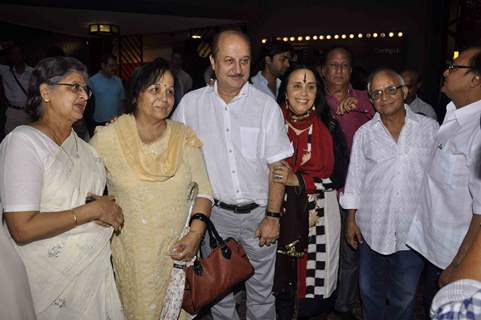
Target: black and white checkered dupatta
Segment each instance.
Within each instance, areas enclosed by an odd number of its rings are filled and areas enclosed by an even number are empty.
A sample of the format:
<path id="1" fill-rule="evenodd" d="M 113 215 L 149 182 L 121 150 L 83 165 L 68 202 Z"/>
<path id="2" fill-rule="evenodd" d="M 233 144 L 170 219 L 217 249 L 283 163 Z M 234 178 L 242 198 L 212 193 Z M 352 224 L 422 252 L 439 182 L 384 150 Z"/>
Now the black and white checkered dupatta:
<path id="1" fill-rule="evenodd" d="M 164 297 L 163 305 L 160 317 L 161 320 L 174 320 L 178 319 L 182 308 L 182 304 L 185 286 L 185 267 L 193 264 L 195 257 L 189 262 L 177 261 L 174 264 L 170 275 L 169 284 Z M 198 192 L 198 186 L 196 182 L 192 182 L 189 186 L 187 200 L 190 205 L 185 225 L 179 237 L 179 240 L 188 233 L 190 229 L 189 224 L 190 219 L 195 200 Z"/>
<path id="2" fill-rule="evenodd" d="M 313 177 L 316 188 L 316 193 L 307 195 L 307 209 L 310 219 L 310 225 L 308 237 L 306 276 L 306 293 L 305 298 L 323 297 L 325 292 L 326 266 L 326 262 L 328 258 L 326 249 L 327 247 L 327 238 L 325 229 L 326 221 L 324 210 L 326 206 L 325 201 L 325 196 L 324 192 L 333 190 L 332 182 L 329 178 L 324 179 Z M 307 151 L 311 153 L 312 147 L 312 124 L 309 128 L 307 140 Z M 311 227 L 311 221 L 316 224 Z"/>
<path id="3" fill-rule="evenodd" d="M 308 195 L 308 210 L 310 217 L 314 215 L 316 216 L 315 225 L 309 228 L 307 254 L 306 277 L 306 293 L 305 298 L 323 297 L 325 292 L 326 266 L 326 262 L 328 258 L 328 254 L 326 250 L 327 246 L 327 239 L 325 227 L 326 223 L 326 218 L 324 213 L 325 203 L 325 197 L 324 192 L 328 190 L 332 190 L 332 181 L 329 179 L 318 179 L 314 179 L 318 193 Z"/>

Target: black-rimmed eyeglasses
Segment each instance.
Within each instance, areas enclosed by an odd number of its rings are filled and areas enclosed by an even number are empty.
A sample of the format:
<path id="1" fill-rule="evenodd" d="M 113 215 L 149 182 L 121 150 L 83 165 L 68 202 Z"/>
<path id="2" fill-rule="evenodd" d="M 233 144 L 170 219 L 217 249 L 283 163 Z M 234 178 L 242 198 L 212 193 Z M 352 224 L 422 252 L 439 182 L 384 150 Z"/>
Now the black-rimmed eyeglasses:
<path id="1" fill-rule="evenodd" d="M 448 72 L 451 72 L 455 70 L 456 69 L 472 69 L 472 67 L 470 66 L 462 65 L 458 65 L 453 62 L 447 64 L 447 68 Z"/>
<path id="2" fill-rule="evenodd" d="M 78 83 L 51 83 L 51 85 L 69 86 L 70 87 L 72 88 L 72 91 L 78 95 L 80 94 L 82 90 L 84 91 L 88 98 L 91 98 L 92 94 L 93 94 L 92 89 L 88 86 L 83 86 Z"/>

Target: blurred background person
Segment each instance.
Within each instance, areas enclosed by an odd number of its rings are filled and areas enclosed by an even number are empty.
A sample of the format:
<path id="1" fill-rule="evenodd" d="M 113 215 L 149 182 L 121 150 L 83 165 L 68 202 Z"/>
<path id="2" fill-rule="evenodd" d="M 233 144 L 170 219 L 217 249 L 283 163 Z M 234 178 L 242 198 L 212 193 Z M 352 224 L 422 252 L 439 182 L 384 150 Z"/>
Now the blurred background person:
<path id="1" fill-rule="evenodd" d="M 199 193 L 194 205 L 193 213 L 202 213 L 208 216 L 213 204 L 212 192 L 207 175 L 201 150 L 202 144 L 191 129 L 179 123 L 167 119 L 173 108 L 174 102 L 174 77 L 165 60 L 160 58 L 138 69 L 131 80 L 129 100 L 131 104 L 127 114 L 120 117 L 111 125 L 104 127 L 99 127 L 90 142 L 102 157 L 109 173 L 107 183 L 109 192 L 123 208 L 125 213 L 125 226 L 120 234 L 115 236 L 112 241 L 114 268 L 124 310 L 128 319 L 159 319 L 170 274 L 173 264 L 171 259 L 182 260 L 190 260 L 197 252 L 205 227 L 204 223 L 197 220 L 193 222 L 189 233 L 176 243 L 187 216 L 187 196 L 191 182 L 198 182 Z"/>
<path id="2" fill-rule="evenodd" d="M 25 109 L 27 98 L 27 92 L 32 73 L 33 68 L 29 66 L 25 63 L 25 55 L 23 49 L 18 45 L 14 45 L 7 49 L 7 57 L 8 65 L 0 65 L 0 73 L 3 89 L 2 101 L 0 101 L 0 107 L 5 108 L 5 117 L 4 134 L 6 135 L 19 125 L 27 124 L 31 122 L 31 118 Z"/>
<path id="3" fill-rule="evenodd" d="M 291 45 L 285 42 L 276 40 L 268 43 L 262 47 L 259 63 L 260 71 L 254 76 L 251 79 L 253 86 L 270 96 L 276 100 L 281 83 L 281 78 L 289 67 L 290 60 L 292 56 L 291 52 L 292 48 Z"/>
<path id="4" fill-rule="evenodd" d="M 114 229 L 119 229 L 123 221 L 122 211 L 112 197 L 93 196 L 93 201 L 86 205 L 86 198 L 89 194 L 102 195 L 105 185 L 105 171 L 102 161 L 93 149 L 76 135 L 71 125 L 81 118 L 87 101 L 91 94 L 90 89 L 86 86 L 87 74 L 86 67 L 74 58 L 58 57 L 43 59 L 33 71 L 27 108 L 34 113 L 41 104 L 42 113 L 39 120 L 27 126 L 19 126 L 6 137 L 0 146 L 0 196 L 5 218 L 16 248 L 26 267 L 36 312 L 38 319 L 124 319 L 110 261 L 111 254 L 110 239 Z"/>
<path id="5" fill-rule="evenodd" d="M 325 316 L 333 309 L 335 292 L 337 284 L 340 240 L 340 215 L 336 189 L 344 184 L 347 168 L 347 149 L 344 136 L 337 122 L 331 118 L 329 107 L 325 100 L 322 85 L 314 70 L 303 65 L 296 65 L 286 72 L 286 85 L 281 86 L 279 101 L 282 105 L 284 115 L 288 128 L 288 136 L 296 151 L 281 168 L 274 168 L 273 179 L 286 185 L 286 200 L 284 204 L 284 214 L 281 220 L 281 228 L 277 258 L 274 288 L 278 319 L 292 319 L 296 304 L 299 319 L 308 319 L 321 314 Z M 292 253 L 290 247 L 296 248 Z"/>
<path id="6" fill-rule="evenodd" d="M 191 90 L 193 86 L 193 82 L 192 78 L 183 68 L 183 58 L 181 53 L 174 50 L 171 56 L 171 69 L 174 75 L 176 81 L 175 86 L 175 103 L 178 103 L 185 94 Z"/>
<path id="7" fill-rule="evenodd" d="M 422 85 L 422 80 L 420 75 L 417 71 L 410 69 L 406 69 L 401 74 L 403 78 L 408 89 L 408 93 L 405 101 L 409 106 L 413 112 L 421 114 L 431 118 L 437 121 L 437 116 L 432 106 L 427 103 L 420 98 L 417 94 Z"/>
<path id="8" fill-rule="evenodd" d="M 88 83 L 93 92 L 95 105 L 93 115 L 93 119 L 96 125 L 103 125 L 124 112 L 125 94 L 122 80 L 117 76 L 115 74 L 117 67 L 116 57 L 111 54 L 104 54 L 101 59 L 101 68 L 99 72 L 89 78 Z"/>

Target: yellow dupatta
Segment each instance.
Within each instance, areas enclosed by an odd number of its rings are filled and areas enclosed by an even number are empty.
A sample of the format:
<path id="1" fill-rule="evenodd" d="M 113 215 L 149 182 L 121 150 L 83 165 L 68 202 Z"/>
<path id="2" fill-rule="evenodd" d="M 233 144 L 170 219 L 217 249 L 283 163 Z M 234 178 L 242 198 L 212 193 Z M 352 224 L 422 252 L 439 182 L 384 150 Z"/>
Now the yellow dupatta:
<path id="1" fill-rule="evenodd" d="M 200 148 L 202 144 L 195 134 L 192 129 L 178 122 L 167 120 L 167 124 L 170 134 L 166 150 L 157 155 L 145 151 L 142 147 L 142 142 L 138 133 L 135 117 L 129 114 L 119 117 L 113 124 L 117 136 L 123 153 L 129 166 L 131 167 L 141 180 L 154 182 L 157 181 L 165 181 L 175 175 L 181 163 L 185 146 L 197 147 Z"/>

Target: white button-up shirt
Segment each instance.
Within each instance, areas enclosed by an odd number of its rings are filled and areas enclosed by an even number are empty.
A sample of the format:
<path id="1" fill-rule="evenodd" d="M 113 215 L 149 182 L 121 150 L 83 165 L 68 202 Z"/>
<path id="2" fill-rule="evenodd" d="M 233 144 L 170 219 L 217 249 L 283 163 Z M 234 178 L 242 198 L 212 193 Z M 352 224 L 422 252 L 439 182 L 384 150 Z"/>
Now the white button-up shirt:
<path id="1" fill-rule="evenodd" d="M 216 82 L 214 86 L 209 86 L 190 92 L 184 96 L 173 115 L 173 119 L 184 123 L 193 129 L 203 143 L 203 152 L 210 181 L 212 185 L 215 198 L 227 203 L 236 204 L 255 202 L 261 205 L 266 205 L 268 196 L 268 165 L 289 157 L 294 153 L 288 137 L 280 108 L 274 100 L 247 83 L 242 88 L 239 94 L 227 104 L 218 95 Z"/>
<path id="2" fill-rule="evenodd" d="M 276 80 L 276 94 L 274 95 L 270 88 L 268 86 L 268 81 L 264 77 L 262 74 L 262 71 L 259 71 L 256 75 L 251 78 L 252 83 L 254 87 L 261 91 L 270 96 L 275 100 L 277 99 L 278 94 L 281 83 L 281 81 L 278 77 Z"/>
<path id="3" fill-rule="evenodd" d="M 358 209 L 355 218 L 364 239 L 371 248 L 380 254 L 390 254 L 403 250 L 408 250 L 405 243 L 414 212 L 419 202 L 419 192 L 423 175 L 432 154 L 434 143 L 434 138 L 439 126 L 436 121 L 424 116 L 413 113 L 406 104 L 406 113 L 405 123 L 396 142 L 384 125 L 378 113 L 369 121 L 358 129 L 354 136 L 351 158 L 344 192 L 341 196 L 340 203 L 344 209 Z"/>
<path id="4" fill-rule="evenodd" d="M 480 126 L 481 108 L 481 100 L 456 110 L 454 103 L 448 104 L 446 116 L 437 134 L 433 159 L 428 168 L 421 192 L 421 204 L 417 209 L 416 214 L 409 232 L 408 245 L 426 257 L 430 262 L 443 269 L 447 267 L 455 256 L 467 232 L 473 213 L 481 214 L 481 173 L 480 169 L 481 161 L 481 130 Z"/>

